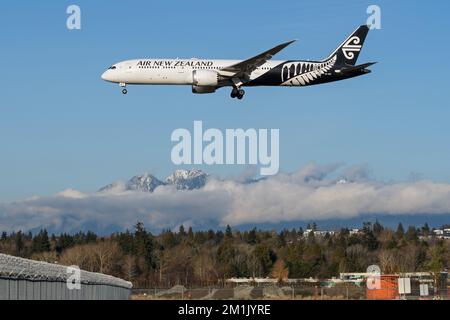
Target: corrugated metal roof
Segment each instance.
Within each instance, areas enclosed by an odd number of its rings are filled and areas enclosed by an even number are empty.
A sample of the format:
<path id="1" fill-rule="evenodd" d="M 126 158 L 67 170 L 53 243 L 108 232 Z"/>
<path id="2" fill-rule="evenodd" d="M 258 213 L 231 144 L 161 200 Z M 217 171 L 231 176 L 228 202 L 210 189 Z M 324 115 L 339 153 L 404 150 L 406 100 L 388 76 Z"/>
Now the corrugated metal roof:
<path id="1" fill-rule="evenodd" d="M 0 254 L 0 277 L 16 279 L 24 279 L 34 281 L 51 281 L 66 282 L 73 274 L 68 267 L 44 262 L 41 262 Z M 132 285 L 130 282 L 111 276 L 99 273 L 88 272 L 81 270 L 81 283 L 88 284 L 107 285 L 131 289 Z"/>

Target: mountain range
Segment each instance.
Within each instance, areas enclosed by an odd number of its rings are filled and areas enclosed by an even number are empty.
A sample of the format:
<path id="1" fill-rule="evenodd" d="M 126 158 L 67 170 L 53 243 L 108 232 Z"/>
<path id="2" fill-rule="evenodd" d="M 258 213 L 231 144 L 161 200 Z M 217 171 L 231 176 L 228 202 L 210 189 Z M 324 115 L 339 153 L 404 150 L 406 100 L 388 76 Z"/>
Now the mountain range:
<path id="1" fill-rule="evenodd" d="M 193 169 L 195 170 L 177 170 L 170 175 L 163 181 L 151 174 L 146 173 L 142 175 L 138 175 L 133 177 L 125 183 L 125 190 L 128 191 L 153 192 L 158 186 L 172 185 L 178 190 L 190 190 L 199 189 L 205 186 L 209 175 L 202 171 Z M 99 189 L 99 192 L 104 192 L 112 190 L 118 187 L 118 183 L 114 183 Z"/>

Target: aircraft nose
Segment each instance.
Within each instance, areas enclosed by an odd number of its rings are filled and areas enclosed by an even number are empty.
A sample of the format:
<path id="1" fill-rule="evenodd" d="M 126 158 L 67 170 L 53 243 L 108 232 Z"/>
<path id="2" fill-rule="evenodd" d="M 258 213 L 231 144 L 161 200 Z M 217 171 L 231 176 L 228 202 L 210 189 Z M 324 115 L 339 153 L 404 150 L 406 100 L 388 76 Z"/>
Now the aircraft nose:
<path id="1" fill-rule="evenodd" d="M 106 71 L 101 75 L 101 79 L 105 81 L 108 81 L 108 71 Z"/>

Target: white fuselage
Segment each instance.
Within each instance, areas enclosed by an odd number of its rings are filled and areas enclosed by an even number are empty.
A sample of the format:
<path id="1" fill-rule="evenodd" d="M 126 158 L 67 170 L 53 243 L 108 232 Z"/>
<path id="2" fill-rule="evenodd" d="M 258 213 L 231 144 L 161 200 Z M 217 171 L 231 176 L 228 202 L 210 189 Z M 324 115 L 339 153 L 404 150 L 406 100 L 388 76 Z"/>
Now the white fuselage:
<path id="1" fill-rule="evenodd" d="M 102 80 L 124 84 L 172 85 L 194 85 L 194 71 L 202 70 L 209 71 L 215 71 L 224 74 L 221 70 L 226 67 L 241 62 L 238 60 L 206 60 L 194 59 L 140 59 L 123 61 L 115 64 L 102 74 Z M 256 79 L 284 61 L 269 61 L 251 73 L 250 79 Z"/>

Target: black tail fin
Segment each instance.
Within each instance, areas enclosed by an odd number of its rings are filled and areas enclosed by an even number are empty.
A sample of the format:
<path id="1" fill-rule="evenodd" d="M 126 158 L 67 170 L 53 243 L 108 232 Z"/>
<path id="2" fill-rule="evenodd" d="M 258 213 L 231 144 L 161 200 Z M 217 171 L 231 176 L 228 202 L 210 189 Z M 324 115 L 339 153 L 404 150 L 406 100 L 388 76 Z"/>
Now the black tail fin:
<path id="1" fill-rule="evenodd" d="M 336 65 L 350 65 L 354 66 L 356 63 L 363 45 L 368 33 L 369 29 L 368 25 L 362 25 L 345 40 L 326 60 L 332 59 L 335 55 L 337 60 Z"/>

